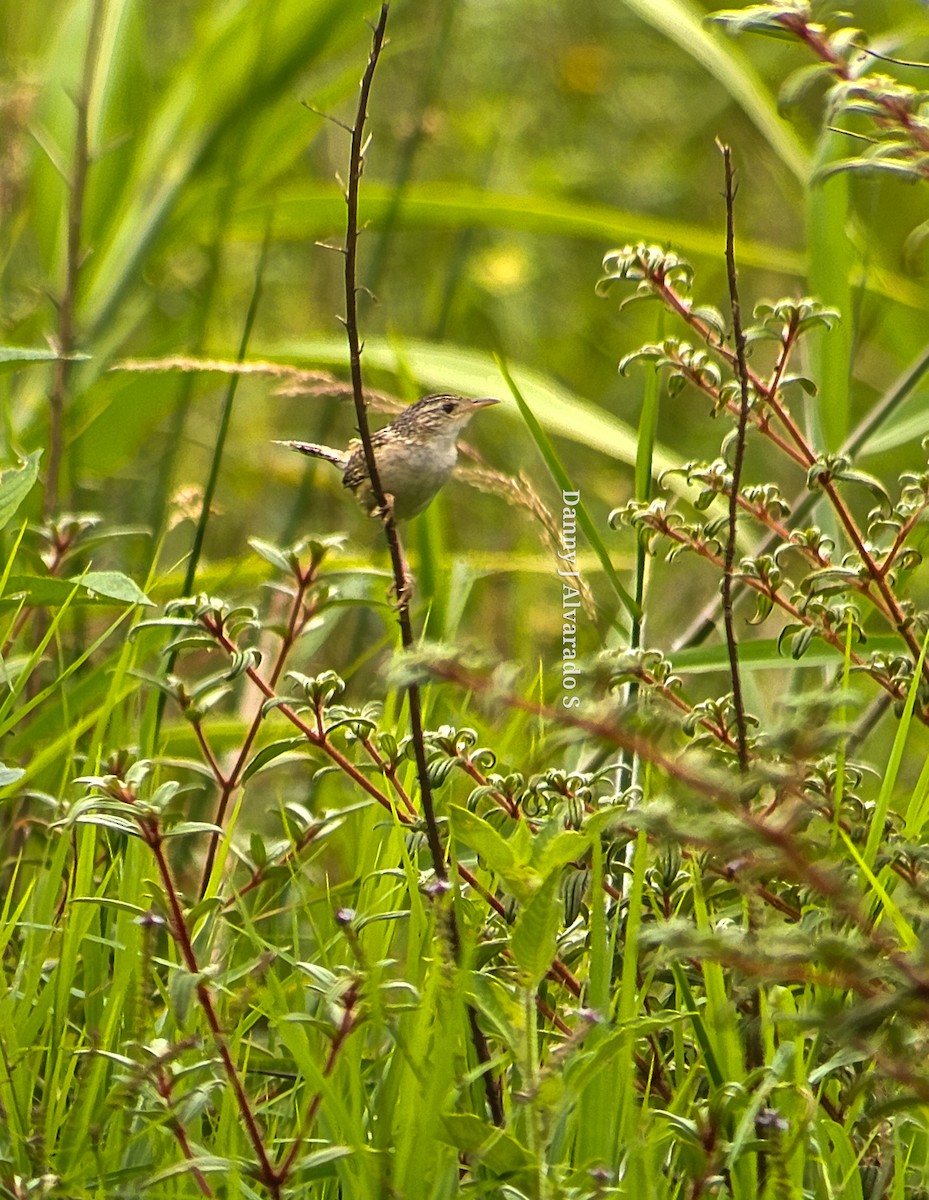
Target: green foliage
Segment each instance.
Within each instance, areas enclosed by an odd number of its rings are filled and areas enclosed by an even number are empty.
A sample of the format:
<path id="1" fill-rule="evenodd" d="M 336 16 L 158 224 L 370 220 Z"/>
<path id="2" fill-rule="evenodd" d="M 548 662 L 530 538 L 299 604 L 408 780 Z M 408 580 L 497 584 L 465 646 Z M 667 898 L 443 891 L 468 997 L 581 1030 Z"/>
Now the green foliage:
<path id="1" fill-rule="evenodd" d="M 289 431 L 345 445 L 346 346 L 333 334 L 341 260 L 308 244 L 342 237 L 345 138 L 369 35 L 356 0 L 170 6 L 59 0 L 11 12 L 4 26 L 3 284 L 0 660 L 0 1197 L 435 1198 L 918 1197 L 929 1192 L 926 923 L 929 918 L 929 602 L 925 565 L 925 282 L 920 270 L 929 127 L 920 65 L 926 39 L 894 2 L 868 37 L 843 14 L 798 2 L 703 15 L 683 0 L 528 6 L 396 5 L 374 87 L 362 203 L 361 275 L 365 378 L 375 410 L 438 388 L 512 396 L 475 429 L 463 472 L 405 535 L 416 578 L 416 647 L 398 655 L 380 528 L 347 506 L 335 481 L 270 447 Z M 712 138 L 726 134 L 739 170 L 736 290 L 724 277 L 720 167 Z M 735 638 L 722 634 L 717 589 L 731 559 Z M 426 732 L 417 745 L 404 694 L 419 684 Z M 745 416 L 746 457 L 736 497 L 737 422 Z M 420 763 L 434 792 L 435 821 L 423 810 Z M 733 308 L 746 311 L 742 368 Z"/>

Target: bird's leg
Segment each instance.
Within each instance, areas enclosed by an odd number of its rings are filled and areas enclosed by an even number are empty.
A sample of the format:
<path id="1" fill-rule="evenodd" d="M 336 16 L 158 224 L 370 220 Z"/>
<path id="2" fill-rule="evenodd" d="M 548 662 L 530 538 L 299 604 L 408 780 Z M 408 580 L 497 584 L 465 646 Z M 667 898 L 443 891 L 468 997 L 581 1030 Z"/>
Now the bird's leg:
<path id="1" fill-rule="evenodd" d="M 394 517 L 395 497 L 389 493 L 385 493 L 384 498 L 385 502 L 384 506 L 375 506 L 371 511 L 371 515 L 385 522 Z"/>

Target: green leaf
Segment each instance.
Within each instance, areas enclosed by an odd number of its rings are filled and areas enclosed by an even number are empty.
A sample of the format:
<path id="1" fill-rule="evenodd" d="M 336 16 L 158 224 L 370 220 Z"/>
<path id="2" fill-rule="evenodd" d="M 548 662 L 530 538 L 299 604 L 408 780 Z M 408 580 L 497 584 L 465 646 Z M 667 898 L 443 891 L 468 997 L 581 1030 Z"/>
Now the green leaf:
<path id="1" fill-rule="evenodd" d="M 584 832 L 573 830 L 562 830 L 546 843 L 541 844 L 538 861 L 534 860 L 533 865 L 543 874 L 574 861 L 584 859 L 590 849 L 590 838 L 589 833 L 585 828 Z"/>
<path id="2" fill-rule="evenodd" d="M 293 575 L 293 565 L 286 554 L 274 545 L 258 538 L 249 538 L 249 544 L 261 558 L 287 575 Z"/>
<path id="3" fill-rule="evenodd" d="M 881 172 L 896 175 L 908 181 L 917 182 L 921 177 L 920 172 L 913 166 L 902 162 L 863 157 L 861 158 L 844 158 L 833 162 L 817 170 L 813 178 L 815 182 L 821 182 L 844 172 L 873 173 Z"/>
<path id="4" fill-rule="evenodd" d="M 222 828 L 210 822 L 191 821 L 182 823 L 164 830 L 162 835 L 165 839 L 203 833 L 223 834 Z"/>
<path id="5" fill-rule="evenodd" d="M 79 583 L 91 594 L 125 602 L 126 603 L 153 606 L 154 602 L 126 575 L 117 571 L 88 571 L 72 580 L 73 583 Z"/>
<path id="6" fill-rule="evenodd" d="M 270 763 L 298 747 L 306 747 L 306 739 L 302 737 L 295 737 L 275 742 L 264 747 L 256 753 L 244 770 L 241 781 L 243 785 L 266 766 Z M 287 761 L 293 761 L 295 756 L 291 756 Z M 306 755 L 300 755 L 300 759 L 306 759 Z"/>
<path id="7" fill-rule="evenodd" d="M 462 1153 L 480 1160 L 487 1169 L 499 1174 L 530 1170 L 536 1165 L 534 1157 L 513 1136 L 472 1114 L 458 1113 L 445 1115 L 441 1121 L 449 1143 Z"/>
<path id="8" fill-rule="evenodd" d="M 267 865 L 267 850 L 265 842 L 262 836 L 256 831 L 252 831 L 249 841 L 249 849 L 252 861 L 257 868 L 262 869 Z"/>
<path id="9" fill-rule="evenodd" d="M 514 927 L 510 942 L 511 949 L 517 964 L 528 980 L 530 988 L 536 987 L 549 969 L 555 954 L 561 919 L 561 910 L 558 900 L 560 870 L 554 870 L 525 905 Z"/>
<path id="10" fill-rule="evenodd" d="M 357 1153 L 354 1148 L 343 1145 L 331 1145 L 310 1153 L 298 1159 L 294 1166 L 294 1174 L 304 1179 L 320 1180 L 335 1177 L 337 1173 L 333 1165 L 343 1159 L 349 1158 Z"/>
<path id="11" fill-rule="evenodd" d="M 465 808 L 452 804 L 450 811 L 454 833 L 461 841 L 478 855 L 489 870 L 508 877 L 513 874 L 517 865 L 514 853 L 510 845 L 489 823 Z"/>
<path id="12" fill-rule="evenodd" d="M 114 832 L 134 838 L 141 838 L 141 833 L 136 823 L 125 818 L 100 812 L 79 815 L 75 820 L 75 824 L 93 826 L 107 829 Z"/>
<path id="13" fill-rule="evenodd" d="M 74 583 L 70 581 L 51 577 L 12 575 L 8 578 L 3 598 L 0 605 L 7 606 L 18 603 L 21 599 L 28 607 L 57 607 L 67 603 L 75 589 Z"/>
<path id="14" fill-rule="evenodd" d="M 507 991 L 500 985 L 500 981 L 476 969 L 469 972 L 467 989 L 469 998 L 488 1026 L 511 1049 L 517 1046 L 520 1035 L 514 1023 L 515 1013 L 512 1001 Z M 505 943 L 501 940 L 498 945 L 501 950 Z"/>
<path id="15" fill-rule="evenodd" d="M 242 1164 L 232 1159 L 214 1155 L 203 1154 L 184 1159 L 150 1176 L 141 1186 L 146 1190 L 156 1184 L 198 1171 L 201 1175 L 214 1174 L 229 1175 L 232 1170 L 242 1170 Z"/>
<path id="16" fill-rule="evenodd" d="M 0 608 L 21 602 L 27 606 L 55 608 L 67 603 L 76 587 L 80 589 L 73 602 L 80 604 L 92 603 L 106 605 L 116 601 L 120 603 L 154 605 L 152 601 L 137 586 L 134 582 L 122 573 L 114 572 L 88 572 L 71 580 L 47 576 L 11 575 L 7 581 Z"/>
<path id="17" fill-rule="evenodd" d="M 0 787 L 8 786 L 17 782 L 25 775 L 25 769 L 8 767 L 0 762 Z"/>
<path id="18" fill-rule="evenodd" d="M 40 450 L 28 455 L 21 467 L 4 471 L 0 477 L 0 529 L 6 526 L 33 487 L 38 475 L 38 465 L 43 452 Z"/>

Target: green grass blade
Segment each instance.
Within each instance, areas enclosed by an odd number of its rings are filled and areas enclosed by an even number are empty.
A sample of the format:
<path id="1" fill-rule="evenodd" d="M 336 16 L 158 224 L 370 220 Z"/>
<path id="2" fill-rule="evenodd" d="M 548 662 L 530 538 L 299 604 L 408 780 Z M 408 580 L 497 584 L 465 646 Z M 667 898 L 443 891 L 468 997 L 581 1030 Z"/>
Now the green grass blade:
<path id="1" fill-rule="evenodd" d="M 573 492 L 577 490 L 562 465 L 550 440 L 528 405 L 503 360 L 498 357 L 498 366 L 543 459 L 558 487 L 564 492 Z M 606 576 L 623 606 L 634 621 L 640 616 L 640 610 L 635 600 L 619 579 L 606 548 L 583 502 L 579 501 L 576 506 L 578 523 L 600 562 Z"/>
<path id="2" fill-rule="evenodd" d="M 872 871 L 885 830 L 885 821 L 902 762 L 916 702 L 923 676 L 923 669 L 929 642 L 929 633 L 927 633 L 912 679 L 902 714 L 896 729 L 888 761 L 883 773 L 880 792 L 871 817 L 863 858 Z"/>

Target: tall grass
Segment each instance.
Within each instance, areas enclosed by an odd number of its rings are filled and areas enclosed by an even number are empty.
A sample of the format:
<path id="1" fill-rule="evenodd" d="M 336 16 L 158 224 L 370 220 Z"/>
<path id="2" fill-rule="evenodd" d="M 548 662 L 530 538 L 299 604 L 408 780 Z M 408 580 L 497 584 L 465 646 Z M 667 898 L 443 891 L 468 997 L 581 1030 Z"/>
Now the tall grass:
<path id="1" fill-rule="evenodd" d="M 369 38 L 367 6 L 323 1 L 182 8 L 82 1 L 10 14 L 4 30 L 3 393 L 0 755 L 0 1195 L 11 1197 L 596 1197 L 906 1197 L 929 1188 L 925 1038 L 926 615 L 921 555 L 928 484 L 913 438 L 922 431 L 925 283 L 902 248 L 917 253 L 924 119 L 906 65 L 862 72 L 841 22 L 820 42 L 792 8 L 739 11 L 728 27 L 792 36 L 734 41 L 683 4 L 592 5 L 582 13 L 396 4 L 375 84 L 362 200 L 361 283 L 377 276 L 380 306 L 359 292 L 364 378 L 375 411 L 434 388 L 505 397 L 464 449 L 467 468 L 406 537 L 418 583 L 412 646 L 392 654 L 395 618 L 380 530 L 347 506 L 336 476 L 310 475 L 269 446 L 272 437 L 350 438 L 337 256 L 308 243 L 341 239 L 346 140 L 336 121 L 350 121 Z M 733 418 L 740 384 L 751 397 L 732 586 L 744 701 L 734 700 L 716 594 L 727 540 Z M 731 348 L 716 133 L 732 140 L 740 183 L 735 251 L 753 351 L 743 369 Z M 564 619 L 558 556 L 564 492 L 577 491 L 582 617 Z M 418 683 L 437 824 L 427 832 L 404 693 Z M 812 87 L 792 129 L 776 114 L 779 79 L 813 62 Z M 898 23 L 880 32 L 902 62 L 921 54 L 919 37 Z M 574 661 L 575 628 L 582 706 L 564 706 L 562 661 Z M 916 190 L 864 175 L 887 159 L 916 176 Z M 652 79 L 669 147 L 655 133 L 641 79 Z M 864 137 L 857 157 L 826 128 L 842 121 Z M 613 245 L 601 293 L 596 260 Z"/>

